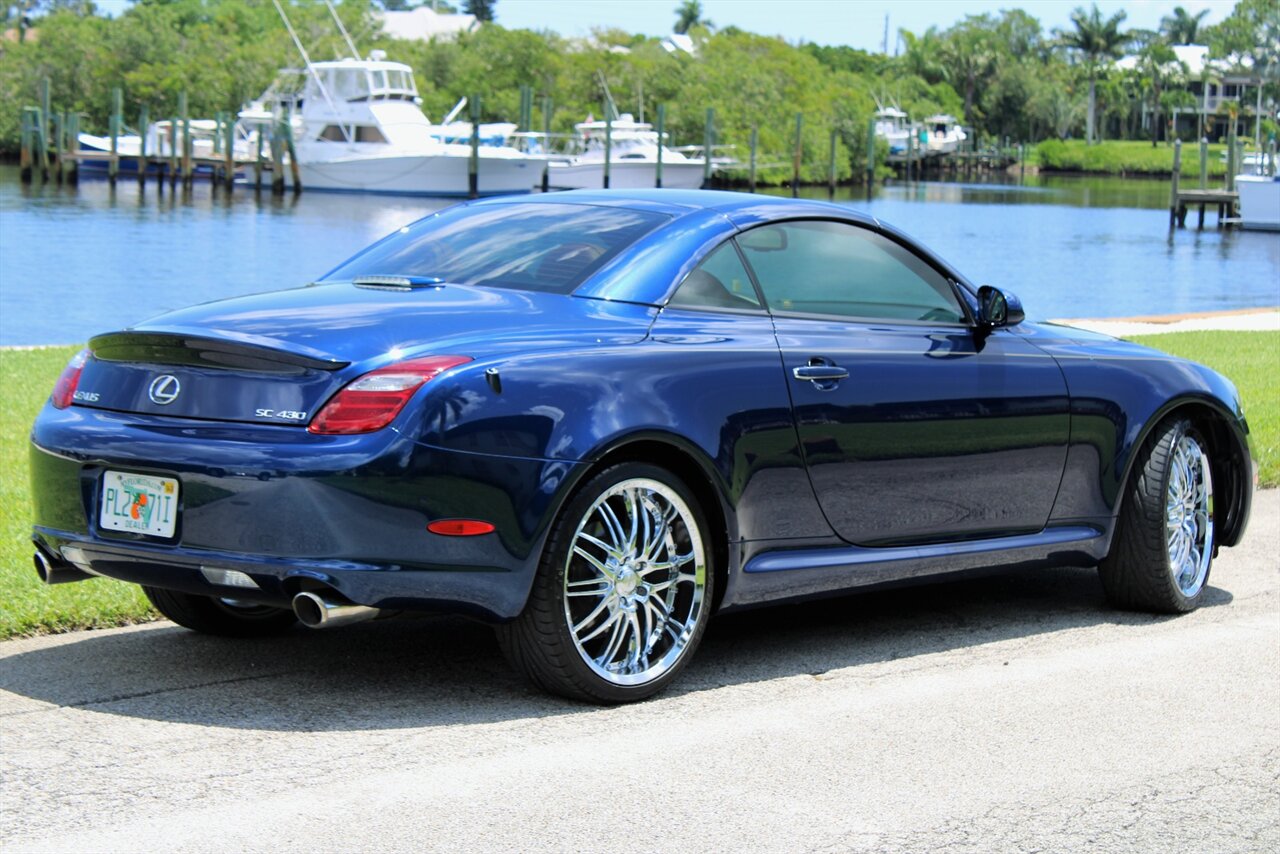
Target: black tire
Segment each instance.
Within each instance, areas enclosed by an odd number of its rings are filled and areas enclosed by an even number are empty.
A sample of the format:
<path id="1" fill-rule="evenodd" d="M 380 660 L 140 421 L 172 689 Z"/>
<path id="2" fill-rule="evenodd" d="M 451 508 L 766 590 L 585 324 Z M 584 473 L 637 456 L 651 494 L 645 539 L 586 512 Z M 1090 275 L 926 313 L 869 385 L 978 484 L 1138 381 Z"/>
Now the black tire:
<path id="1" fill-rule="evenodd" d="M 564 506 L 550 532 L 525 610 L 513 621 L 496 627 L 499 643 L 510 663 L 541 689 L 571 699 L 601 704 L 617 704 L 642 700 L 665 689 L 692 657 L 706 628 L 714 596 L 714 544 L 704 514 L 692 492 L 678 477 L 660 467 L 642 463 L 623 463 L 609 467 L 586 482 Z M 671 645 L 683 644 L 665 670 L 637 684 L 616 684 L 587 662 L 588 653 L 574 634 L 569 614 L 577 604 L 569 601 L 566 572 L 571 580 L 589 566 L 576 556 L 569 562 L 580 524 L 588 525 L 597 503 L 612 490 L 633 481 L 656 482 L 678 496 L 688 514 L 670 525 L 674 538 L 696 558 L 666 571 L 638 560 L 632 578 L 640 580 L 633 596 L 645 597 L 629 605 L 632 614 L 643 614 L 644 623 L 633 621 L 621 631 L 646 644 L 645 665 L 649 665 L 648 646 L 667 643 L 667 622 L 655 623 L 645 603 L 676 596 L 676 605 L 662 609 L 673 616 L 685 600 L 692 604 L 682 632 L 672 632 Z M 600 580 L 573 581 L 569 584 L 598 584 L 609 589 L 572 595 L 591 597 L 600 593 L 598 608 L 606 608 L 606 600 L 626 591 L 621 575 L 613 582 L 604 579 L 602 572 Z M 599 618 L 601 622 L 625 621 L 611 605 Z M 654 579 L 669 590 L 661 594 L 650 593 L 646 583 Z M 667 555 L 667 562 L 676 563 L 668 548 L 655 553 Z M 702 581 L 672 580 L 690 574 Z M 682 573 L 680 566 L 694 566 L 692 573 Z M 696 538 L 688 529 L 688 520 L 696 529 Z M 589 600 L 580 607 L 589 608 L 596 602 Z M 624 678 L 644 678 L 644 673 Z"/>
<path id="2" fill-rule="evenodd" d="M 1184 590 L 1175 578 L 1166 531 L 1166 500 L 1173 472 L 1175 451 L 1186 437 L 1208 455 L 1210 447 L 1187 418 L 1174 416 L 1158 425 L 1141 447 L 1123 497 L 1110 552 L 1099 566 L 1099 575 L 1107 598 L 1114 606 L 1126 609 L 1168 614 L 1186 613 L 1198 607 L 1207 588 L 1213 555 L 1213 527 L 1211 513 L 1207 530 L 1207 556 L 1203 556 L 1203 575 L 1191 591 Z M 1212 507 L 1211 476 L 1208 480 L 1209 507 Z"/>
<path id="3" fill-rule="evenodd" d="M 260 637 L 278 634 L 287 630 L 298 621 L 291 610 L 256 604 L 234 605 L 218 598 L 191 594 L 158 588 L 143 586 L 143 593 L 161 614 L 181 626 L 201 633 L 227 637 Z"/>

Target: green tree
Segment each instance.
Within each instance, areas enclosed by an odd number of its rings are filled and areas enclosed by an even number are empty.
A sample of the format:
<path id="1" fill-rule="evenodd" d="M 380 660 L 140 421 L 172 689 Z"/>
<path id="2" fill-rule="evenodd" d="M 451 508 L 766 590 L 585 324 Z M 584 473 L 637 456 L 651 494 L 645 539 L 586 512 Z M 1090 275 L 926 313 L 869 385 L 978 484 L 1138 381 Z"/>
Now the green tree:
<path id="1" fill-rule="evenodd" d="M 942 61 L 943 43 L 936 27 L 930 27 L 922 34 L 918 36 L 905 29 L 899 29 L 899 36 L 903 43 L 904 50 L 899 60 L 902 68 L 908 73 L 919 77 L 931 83 L 936 83 L 947 79 L 947 69 Z"/>
<path id="2" fill-rule="evenodd" d="M 1074 29 L 1060 32 L 1060 41 L 1065 47 L 1078 53 L 1083 60 L 1088 80 L 1086 139 L 1089 145 L 1094 142 L 1095 132 L 1097 97 L 1096 83 L 1099 72 L 1103 65 L 1119 57 L 1128 35 L 1119 28 L 1128 15 L 1122 10 L 1104 20 L 1095 3 L 1087 13 L 1083 7 L 1078 7 L 1072 12 L 1070 19 Z"/>
<path id="3" fill-rule="evenodd" d="M 1169 45 L 1159 41 L 1151 41 L 1144 46 L 1138 55 L 1137 70 L 1145 83 L 1152 116 L 1150 130 L 1151 146 L 1156 147 L 1159 138 L 1160 118 L 1167 105 L 1166 90 L 1186 80 L 1188 70 Z"/>
<path id="4" fill-rule="evenodd" d="M 468 14 L 475 16 L 480 22 L 493 22 L 495 19 L 497 0 L 465 0 L 464 5 L 464 11 Z"/>
<path id="5" fill-rule="evenodd" d="M 1201 23 L 1208 14 L 1209 10 L 1203 10 L 1192 16 L 1183 6 L 1176 6 L 1171 14 L 1163 17 L 1160 23 L 1160 30 L 1171 44 L 1186 45 L 1195 44 Z"/>
<path id="6" fill-rule="evenodd" d="M 1239 0 L 1229 16 L 1220 23 L 1206 29 L 1204 35 L 1212 56 L 1221 59 L 1237 58 L 1261 76 L 1272 98 L 1280 97 L 1280 0 Z"/>
<path id="7" fill-rule="evenodd" d="M 964 99 L 964 118 L 966 123 L 973 124 L 976 118 L 974 113 L 975 99 L 979 89 L 996 69 L 1000 57 L 992 20 L 988 15 L 970 16 L 947 31 L 941 46 L 941 60 L 948 70 L 948 79 Z"/>
<path id="8" fill-rule="evenodd" d="M 700 0 L 684 0 L 675 11 L 677 15 L 677 21 L 673 31 L 678 34 L 686 34 L 694 27 L 699 26 L 710 29 L 714 26 L 712 22 L 702 17 L 703 10 Z"/>

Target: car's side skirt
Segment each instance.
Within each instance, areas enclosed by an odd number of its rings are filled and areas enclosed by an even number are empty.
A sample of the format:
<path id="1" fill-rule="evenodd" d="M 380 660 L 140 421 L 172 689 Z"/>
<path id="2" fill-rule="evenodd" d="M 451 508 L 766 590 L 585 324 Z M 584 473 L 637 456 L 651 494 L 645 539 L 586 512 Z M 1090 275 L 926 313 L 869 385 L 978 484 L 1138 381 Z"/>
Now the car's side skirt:
<path id="1" fill-rule="evenodd" d="M 743 543 L 742 568 L 722 609 L 823 595 L 852 589 L 916 581 L 975 570 L 1025 568 L 1048 566 L 1092 566 L 1102 559 L 1109 548 L 1110 533 L 1105 525 L 1075 525 L 1049 528 L 1037 533 L 947 543 L 875 548 L 843 544 L 829 547 L 773 548 L 752 553 L 751 543 Z"/>

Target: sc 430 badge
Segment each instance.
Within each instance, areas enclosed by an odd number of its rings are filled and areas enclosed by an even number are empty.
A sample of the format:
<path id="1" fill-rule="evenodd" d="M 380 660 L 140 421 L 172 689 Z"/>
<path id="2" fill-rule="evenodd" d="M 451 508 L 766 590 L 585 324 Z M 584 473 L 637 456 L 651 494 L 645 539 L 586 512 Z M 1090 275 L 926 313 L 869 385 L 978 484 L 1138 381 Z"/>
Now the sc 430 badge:
<path id="1" fill-rule="evenodd" d="M 259 418 L 278 419 L 283 419 L 295 421 L 306 421 L 309 413 L 291 410 L 279 410 L 259 408 L 255 410 L 255 416 Z"/>

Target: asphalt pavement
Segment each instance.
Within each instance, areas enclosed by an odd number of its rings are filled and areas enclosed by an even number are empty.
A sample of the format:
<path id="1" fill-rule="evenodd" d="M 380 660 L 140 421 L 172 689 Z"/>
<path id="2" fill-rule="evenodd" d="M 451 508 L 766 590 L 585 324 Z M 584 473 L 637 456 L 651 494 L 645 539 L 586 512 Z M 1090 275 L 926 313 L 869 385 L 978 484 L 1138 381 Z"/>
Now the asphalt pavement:
<path id="1" fill-rule="evenodd" d="M 670 692 L 643 704 L 606 710 L 568 703 L 538 694 L 507 669 L 487 628 L 455 618 L 403 618 L 261 641 L 230 641 L 197 636 L 166 623 L 0 643 L 0 851 L 651 851 L 655 850 L 846 851 L 1280 851 L 1280 490 L 1258 493 L 1248 539 L 1216 561 L 1205 607 L 1176 619 L 1109 610 L 1093 571 L 1060 569 L 960 581 L 730 615 L 715 620 L 697 658 Z"/>

